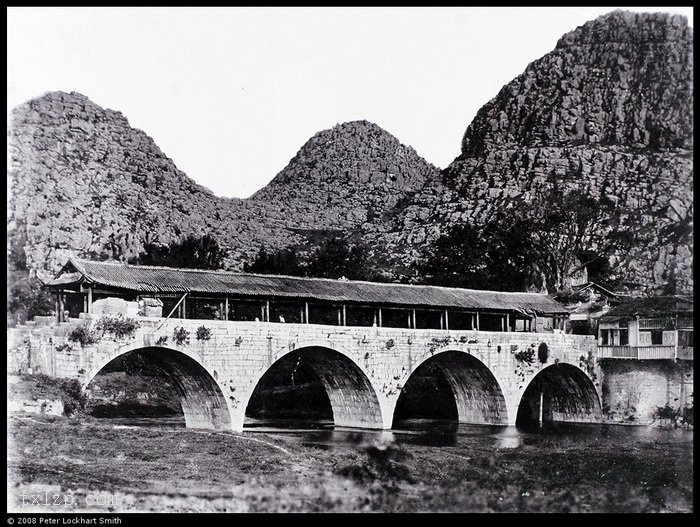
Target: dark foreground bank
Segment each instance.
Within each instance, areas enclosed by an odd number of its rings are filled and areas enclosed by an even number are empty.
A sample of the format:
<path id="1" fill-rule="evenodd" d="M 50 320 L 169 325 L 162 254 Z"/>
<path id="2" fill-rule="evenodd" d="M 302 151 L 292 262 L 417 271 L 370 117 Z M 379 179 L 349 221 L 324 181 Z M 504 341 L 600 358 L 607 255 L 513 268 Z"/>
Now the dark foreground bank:
<path id="1" fill-rule="evenodd" d="M 95 511 L 206 512 L 421 512 L 692 512 L 693 472 L 692 440 L 660 439 L 623 443 L 594 439 L 569 443 L 550 436 L 538 441 L 502 447 L 469 439 L 445 446 L 387 442 L 379 439 L 354 444 L 320 445 L 293 441 L 282 434 L 213 432 L 164 426 L 132 427 L 105 420 L 25 414 L 14 414 L 8 421 L 8 510 L 51 512 Z"/>

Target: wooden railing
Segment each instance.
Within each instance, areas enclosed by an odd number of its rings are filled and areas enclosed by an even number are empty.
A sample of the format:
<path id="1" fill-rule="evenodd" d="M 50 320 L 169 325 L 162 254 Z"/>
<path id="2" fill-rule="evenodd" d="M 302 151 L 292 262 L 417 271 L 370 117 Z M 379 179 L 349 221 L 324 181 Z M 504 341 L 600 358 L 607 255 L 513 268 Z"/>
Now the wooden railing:
<path id="1" fill-rule="evenodd" d="M 676 355 L 675 346 L 598 346 L 598 354 L 599 358 L 642 359 L 674 359 Z"/>
<path id="2" fill-rule="evenodd" d="M 661 318 L 639 319 L 639 329 L 651 329 L 676 328 L 693 328 L 693 318 L 686 317 L 675 319 L 672 317 L 664 317 L 666 318 Z"/>

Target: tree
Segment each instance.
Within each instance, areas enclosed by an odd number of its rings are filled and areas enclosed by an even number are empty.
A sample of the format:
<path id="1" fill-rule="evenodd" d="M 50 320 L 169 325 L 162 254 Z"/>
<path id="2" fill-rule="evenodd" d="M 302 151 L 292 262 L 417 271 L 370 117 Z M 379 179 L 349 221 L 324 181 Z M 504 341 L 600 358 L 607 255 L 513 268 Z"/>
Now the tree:
<path id="1" fill-rule="evenodd" d="M 7 318 L 8 326 L 13 326 L 31 319 L 36 316 L 43 315 L 50 315 L 55 307 L 54 299 L 50 293 L 42 287 L 42 282 L 28 270 L 24 246 L 26 242 L 26 229 L 21 225 L 13 229 L 12 236 L 9 236 L 7 267 Z"/>
<path id="2" fill-rule="evenodd" d="M 246 272 L 327 278 L 343 278 L 358 280 L 378 280 L 379 278 L 373 271 L 368 264 L 366 252 L 362 246 L 350 244 L 346 238 L 338 236 L 324 239 L 315 249 L 308 252 L 306 258 L 300 258 L 297 250 L 290 248 L 269 252 L 262 247 L 256 257 L 250 264 L 246 264 L 244 268 Z"/>
<path id="3" fill-rule="evenodd" d="M 433 245 L 426 248 L 421 262 L 414 267 L 421 283 L 453 287 L 476 288 L 484 288 L 489 282 L 490 278 L 487 263 L 484 257 L 485 247 L 482 240 L 480 231 L 470 223 L 454 225 L 442 236 L 437 239 Z"/>
<path id="4" fill-rule="evenodd" d="M 426 250 L 423 262 L 416 268 L 423 282 L 449 286 L 512 291 L 531 289 L 557 291 L 563 289 L 572 273 L 583 265 L 591 264 L 597 279 L 605 284 L 613 272 L 606 264 L 609 253 L 630 248 L 635 241 L 631 231 L 620 226 L 620 213 L 612 202 L 592 197 L 579 189 L 564 194 L 553 188 L 538 193 L 531 201 L 518 201 L 516 206 L 502 208 L 491 220 L 481 227 L 466 224 L 453 227 Z"/>
<path id="5" fill-rule="evenodd" d="M 244 265 L 244 272 L 267 274 L 274 274 L 298 276 L 302 276 L 306 273 L 298 258 L 296 251 L 292 249 L 284 249 L 269 253 L 262 247 L 253 261 Z"/>
<path id="6" fill-rule="evenodd" d="M 529 207 L 515 213 L 524 220 L 531 239 L 533 262 L 546 279 L 547 290 L 556 291 L 564 288 L 570 275 L 581 266 L 580 258 L 584 256 L 588 259 L 583 264 L 592 263 L 598 264 L 593 266 L 599 280 L 605 282 L 610 277 L 601 273 L 613 271 L 601 264 L 612 252 L 628 250 L 636 241 L 630 229 L 621 224 L 621 212 L 614 203 L 604 198 L 596 198 L 578 189 L 563 194 L 557 189 L 552 188 L 538 194 Z"/>
<path id="7" fill-rule="evenodd" d="M 226 252 L 221 248 L 216 239 L 207 234 L 200 237 L 189 235 L 183 239 L 166 246 L 151 244 L 146 244 L 138 257 L 130 259 L 128 263 L 198 269 L 222 269 Z"/>
<path id="8" fill-rule="evenodd" d="M 363 247 L 356 245 L 350 245 L 345 238 L 335 236 L 324 240 L 312 254 L 306 267 L 307 276 L 331 278 L 343 278 L 359 280 L 369 279 L 371 274 L 368 270 L 366 253 Z"/>

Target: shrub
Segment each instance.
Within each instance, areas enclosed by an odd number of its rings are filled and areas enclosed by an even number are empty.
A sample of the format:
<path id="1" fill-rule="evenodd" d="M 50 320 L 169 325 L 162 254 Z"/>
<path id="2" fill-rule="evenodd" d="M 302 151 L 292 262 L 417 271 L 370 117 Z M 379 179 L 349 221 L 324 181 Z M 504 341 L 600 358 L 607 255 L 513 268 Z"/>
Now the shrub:
<path id="1" fill-rule="evenodd" d="M 514 356 L 517 361 L 521 362 L 525 362 L 531 364 L 534 360 L 534 351 L 532 348 L 528 348 L 528 349 L 517 352 Z"/>
<path id="2" fill-rule="evenodd" d="M 548 356 L 549 352 L 548 347 L 546 343 L 542 342 L 540 344 L 538 348 L 538 358 L 541 363 L 546 363 L 548 359 Z"/>
<path id="3" fill-rule="evenodd" d="M 211 339 L 211 330 L 203 325 L 199 327 L 198 327 L 196 332 L 196 336 L 197 340 L 207 340 Z"/>
<path id="4" fill-rule="evenodd" d="M 684 409 L 683 407 L 682 418 L 682 424 L 690 426 L 694 426 L 693 407 L 685 407 Z"/>
<path id="5" fill-rule="evenodd" d="M 95 344 L 100 341 L 102 334 L 91 327 L 89 322 L 74 328 L 68 335 L 68 340 L 74 342 L 79 342 L 82 347 L 93 344 Z"/>
<path id="6" fill-rule="evenodd" d="M 65 415 L 69 417 L 75 414 L 81 414 L 85 407 L 87 398 L 83 391 L 79 381 L 75 379 L 64 379 L 61 383 L 61 387 L 65 395 L 62 399 L 63 401 Z"/>
<path id="7" fill-rule="evenodd" d="M 95 326 L 96 330 L 103 333 L 109 333 L 118 339 L 132 336 L 140 324 L 136 319 L 129 317 L 125 317 L 121 314 L 114 316 L 104 316 L 99 319 Z"/>
<path id="8" fill-rule="evenodd" d="M 173 340 L 179 345 L 185 344 L 189 344 L 189 337 L 190 333 L 183 327 L 175 327 L 173 334 Z"/>
<path id="9" fill-rule="evenodd" d="M 663 407 L 657 407 L 654 413 L 654 417 L 660 419 L 671 420 L 675 421 L 681 414 L 680 410 L 673 409 L 668 403 Z"/>

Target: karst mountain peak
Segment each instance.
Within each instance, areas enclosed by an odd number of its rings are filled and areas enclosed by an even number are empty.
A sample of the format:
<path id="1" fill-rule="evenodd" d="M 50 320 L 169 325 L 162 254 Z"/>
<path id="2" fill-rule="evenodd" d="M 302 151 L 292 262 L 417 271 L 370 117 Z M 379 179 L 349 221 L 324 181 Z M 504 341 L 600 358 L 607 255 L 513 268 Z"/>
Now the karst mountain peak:
<path id="1" fill-rule="evenodd" d="M 484 226 L 502 210 L 527 208 L 532 197 L 550 188 L 562 193 L 574 190 L 617 204 L 613 228 L 637 240 L 632 250 L 604 255 L 624 283 L 653 289 L 673 279 L 684 289 L 692 288 L 693 33 L 684 16 L 616 11 L 574 28 L 552 44 L 552 52 L 534 60 L 479 110 L 464 132 L 461 150 L 450 165 L 440 170 L 378 125 L 362 119 L 340 123 L 314 134 L 270 183 L 245 200 L 218 197 L 180 171 L 145 132 L 132 128 L 122 113 L 102 108 L 80 93 L 50 92 L 14 109 L 9 134 L 11 197 L 8 216 L 10 238 L 25 249 L 28 265 L 42 276 L 53 274 L 68 255 L 123 261 L 138 253 L 147 242 L 166 244 L 188 234 L 210 233 L 228 250 L 227 268 L 239 271 L 263 247 L 271 250 L 305 247 L 321 233 L 349 235 L 367 249 L 384 275 L 398 278 L 445 232 L 464 223 Z"/>

